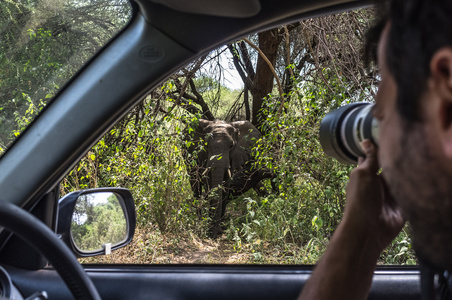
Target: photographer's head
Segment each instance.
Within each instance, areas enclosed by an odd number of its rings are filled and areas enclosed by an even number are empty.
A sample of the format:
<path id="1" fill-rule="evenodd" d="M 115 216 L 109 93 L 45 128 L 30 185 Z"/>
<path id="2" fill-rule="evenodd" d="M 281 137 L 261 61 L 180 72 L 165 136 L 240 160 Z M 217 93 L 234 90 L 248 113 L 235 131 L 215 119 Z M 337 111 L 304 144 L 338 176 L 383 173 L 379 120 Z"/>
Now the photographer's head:
<path id="1" fill-rule="evenodd" d="M 382 32 L 387 23 L 391 23 L 388 34 L 388 42 L 385 49 L 388 68 L 393 75 L 398 87 L 398 101 L 397 106 L 402 117 L 409 121 L 420 121 L 422 117 L 419 112 L 419 99 L 427 87 L 427 80 L 430 75 L 430 61 L 437 50 L 452 44 L 452 1 L 446 0 L 392 0 L 379 7 L 380 17 L 376 25 L 369 31 L 366 48 L 368 56 L 373 56 Z"/>
<path id="2" fill-rule="evenodd" d="M 373 45 L 378 38 L 377 56 L 381 74 L 381 81 L 376 102 L 375 115 L 380 124 L 379 157 L 384 176 L 394 197 L 402 208 L 407 219 L 412 225 L 414 245 L 421 258 L 426 257 L 435 265 L 452 269 L 452 72 L 452 0 L 394 0 L 389 2 L 380 21 L 370 35 L 368 45 Z"/>

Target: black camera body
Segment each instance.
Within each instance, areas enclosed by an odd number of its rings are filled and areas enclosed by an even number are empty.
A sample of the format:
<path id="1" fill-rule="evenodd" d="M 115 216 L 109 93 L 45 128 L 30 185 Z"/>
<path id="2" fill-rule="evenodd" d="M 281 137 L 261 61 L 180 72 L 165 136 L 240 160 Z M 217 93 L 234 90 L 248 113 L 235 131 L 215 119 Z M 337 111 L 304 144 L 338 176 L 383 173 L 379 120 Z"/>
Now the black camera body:
<path id="1" fill-rule="evenodd" d="M 353 164 L 357 164 L 358 157 L 365 155 L 360 142 L 366 139 L 370 139 L 375 145 L 378 145 L 378 135 L 379 131 L 378 122 L 372 115 L 372 110 L 373 104 L 369 103 L 353 103 L 341 107 L 327 114 L 321 122 L 319 133 L 321 146 L 326 154 L 335 158 L 342 163 Z"/>

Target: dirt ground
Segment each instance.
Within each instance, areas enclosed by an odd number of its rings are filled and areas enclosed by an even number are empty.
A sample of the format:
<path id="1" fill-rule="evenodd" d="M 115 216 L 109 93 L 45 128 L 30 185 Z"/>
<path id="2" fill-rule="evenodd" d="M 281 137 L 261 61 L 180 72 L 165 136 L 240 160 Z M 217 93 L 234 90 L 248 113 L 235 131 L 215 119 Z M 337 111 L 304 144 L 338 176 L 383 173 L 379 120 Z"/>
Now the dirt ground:
<path id="1" fill-rule="evenodd" d="M 137 229 L 135 236 L 131 244 L 121 249 L 114 251 L 110 255 L 79 259 L 83 263 L 114 263 L 137 264 L 170 264 L 174 263 L 179 264 L 227 264 L 250 263 L 254 256 L 244 253 L 240 253 L 234 249 L 234 243 L 228 240 L 223 236 L 215 240 L 209 239 L 202 239 L 192 234 L 188 233 L 184 236 L 175 236 L 170 234 L 162 235 L 154 231 L 148 231 L 141 229 Z"/>
<path id="2" fill-rule="evenodd" d="M 187 232 L 185 235 L 177 235 L 169 233 L 162 235 L 157 230 L 137 228 L 133 241 L 127 246 L 112 252 L 111 254 L 88 258 L 79 259 L 80 263 L 90 264 L 95 263 L 118 264 L 314 264 L 318 257 L 319 252 L 321 252 L 322 245 L 312 245 L 310 249 L 303 248 L 293 244 L 289 244 L 280 246 L 271 245 L 258 240 L 253 242 L 253 244 L 243 244 L 237 243 L 231 240 L 224 234 L 217 239 L 201 238 L 192 233 Z"/>

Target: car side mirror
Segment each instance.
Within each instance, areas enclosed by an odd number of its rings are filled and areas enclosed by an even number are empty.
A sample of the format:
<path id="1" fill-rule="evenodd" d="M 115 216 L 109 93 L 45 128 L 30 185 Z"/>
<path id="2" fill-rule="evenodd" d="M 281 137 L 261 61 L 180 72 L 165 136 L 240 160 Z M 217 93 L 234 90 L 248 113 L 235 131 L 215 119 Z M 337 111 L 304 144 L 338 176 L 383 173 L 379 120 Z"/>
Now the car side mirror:
<path id="1" fill-rule="evenodd" d="M 78 257 L 85 257 L 108 254 L 113 250 L 123 247 L 131 242 L 134 234 L 136 223 L 136 215 L 133 197 L 129 190 L 121 188 L 100 188 L 78 191 L 68 194 L 59 200 L 57 233 L 65 243 L 74 253 Z"/>

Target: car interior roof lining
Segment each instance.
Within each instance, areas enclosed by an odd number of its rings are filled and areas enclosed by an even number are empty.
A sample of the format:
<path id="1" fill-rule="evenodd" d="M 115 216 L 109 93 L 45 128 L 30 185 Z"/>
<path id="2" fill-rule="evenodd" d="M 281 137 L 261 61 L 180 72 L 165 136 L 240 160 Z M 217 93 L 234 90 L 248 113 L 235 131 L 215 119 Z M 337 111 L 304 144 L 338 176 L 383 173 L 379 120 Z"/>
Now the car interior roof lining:
<path id="1" fill-rule="evenodd" d="M 191 13 L 205 15 L 240 18 L 246 18 L 258 14 L 261 8 L 260 1 L 258 0 L 230 0 L 226 1 L 222 0 L 194 0 L 190 1 L 170 0 L 151 0 L 151 2 L 158 3 L 174 10 L 187 13 Z"/>
<path id="2" fill-rule="evenodd" d="M 361 7 L 369 6 L 375 2 L 370 0 L 348 1 L 310 1 L 288 0 L 279 5 L 273 0 L 261 0 L 262 7 L 258 15 L 247 18 L 229 18 L 207 15 L 196 15 L 173 10 L 169 8 L 155 3 L 148 0 L 136 0 L 140 8 L 140 13 L 144 15 L 145 19 L 154 26 L 180 44 L 194 52 L 203 53 L 221 45 L 234 41 L 246 35 L 305 19 L 333 13 L 341 12 Z"/>

